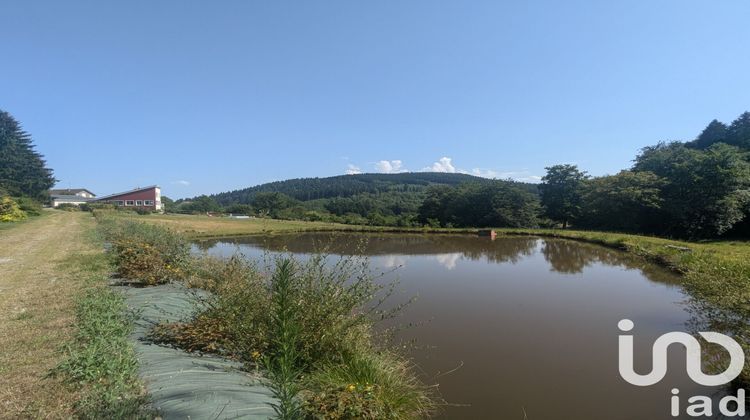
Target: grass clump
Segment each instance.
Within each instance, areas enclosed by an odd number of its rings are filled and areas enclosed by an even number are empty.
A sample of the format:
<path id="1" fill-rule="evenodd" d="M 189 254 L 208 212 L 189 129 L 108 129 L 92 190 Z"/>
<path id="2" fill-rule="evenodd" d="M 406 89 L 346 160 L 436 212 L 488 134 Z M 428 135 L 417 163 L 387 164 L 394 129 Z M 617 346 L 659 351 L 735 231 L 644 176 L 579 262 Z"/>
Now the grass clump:
<path id="1" fill-rule="evenodd" d="M 308 417 L 324 419 L 408 419 L 417 418 L 433 411 L 435 403 L 423 385 L 418 382 L 410 364 L 399 355 L 389 352 L 356 354 L 340 364 L 329 364 L 315 371 L 305 380 L 304 409 Z"/>
<path id="2" fill-rule="evenodd" d="M 181 236 L 163 227 L 141 223 L 131 220 L 121 220 L 103 211 L 94 212 L 99 220 L 99 225 L 104 237 L 111 245 L 110 251 L 119 275 L 127 280 L 147 285 L 156 285 L 186 278 L 189 269 L 190 257 L 190 247 L 187 241 Z"/>
<path id="3" fill-rule="evenodd" d="M 81 392 L 81 397 L 76 404 L 76 417 L 84 419 L 117 418 L 149 418 L 143 407 L 146 401 L 137 373 L 138 365 L 135 353 L 127 338 L 133 329 L 132 318 L 127 315 L 124 297 L 107 286 L 105 281 L 111 267 L 105 255 L 100 254 L 78 256 L 70 264 L 79 266 L 82 274 L 87 275 L 86 286 L 76 300 L 75 309 L 77 331 L 73 340 L 65 349 L 65 359 L 51 374 L 62 375 L 68 384 Z"/>

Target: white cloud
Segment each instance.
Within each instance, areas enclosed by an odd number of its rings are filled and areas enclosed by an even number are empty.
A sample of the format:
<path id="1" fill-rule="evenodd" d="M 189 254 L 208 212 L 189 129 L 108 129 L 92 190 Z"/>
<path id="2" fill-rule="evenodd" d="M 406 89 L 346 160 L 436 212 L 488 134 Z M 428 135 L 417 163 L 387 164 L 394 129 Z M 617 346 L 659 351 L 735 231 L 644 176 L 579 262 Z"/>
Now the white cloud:
<path id="1" fill-rule="evenodd" d="M 458 170 L 453 166 L 452 162 L 452 158 L 446 157 L 441 157 L 437 162 L 433 163 L 431 167 L 425 168 L 425 171 L 437 172 L 450 173 L 454 173 Z"/>
<path id="2" fill-rule="evenodd" d="M 510 179 L 521 182 L 538 183 L 542 180 L 542 176 L 532 174 L 532 173 L 526 170 L 516 171 L 502 172 L 498 173 L 496 178 L 501 179 Z"/>
<path id="3" fill-rule="evenodd" d="M 495 179 L 500 175 L 499 173 L 493 170 L 489 169 L 474 168 L 473 170 L 472 168 L 471 174 L 479 177 Z"/>
<path id="4" fill-rule="evenodd" d="M 374 164 L 375 168 L 377 172 L 384 173 L 399 173 L 406 172 L 406 169 L 403 168 L 403 162 L 400 160 L 382 160 Z"/>
<path id="5" fill-rule="evenodd" d="M 463 173 L 485 178 L 496 179 L 511 179 L 516 181 L 525 182 L 537 183 L 541 181 L 541 176 L 535 175 L 526 170 L 514 171 L 508 171 L 502 172 L 491 169 L 479 168 L 473 168 L 471 171 L 456 167 L 453 163 L 451 157 L 443 157 L 431 165 L 422 169 L 423 172 Z"/>
<path id="6" fill-rule="evenodd" d="M 397 255 L 387 255 L 383 257 L 383 262 L 384 268 L 391 269 L 401 267 L 406 265 L 408 258 L 403 256 Z"/>
<path id="7" fill-rule="evenodd" d="M 449 270 L 453 270 L 456 266 L 457 262 L 462 258 L 462 253 L 448 253 L 446 254 L 439 254 L 435 256 L 436 259 L 440 265 Z"/>
<path id="8" fill-rule="evenodd" d="M 362 173 L 361 169 L 357 166 L 352 164 L 348 164 L 348 167 L 346 171 L 344 172 L 348 175 L 360 174 Z"/>
<path id="9" fill-rule="evenodd" d="M 179 180 L 177 181 L 173 181 L 172 184 L 175 184 L 183 186 L 189 186 L 190 184 L 190 182 L 185 180 Z"/>

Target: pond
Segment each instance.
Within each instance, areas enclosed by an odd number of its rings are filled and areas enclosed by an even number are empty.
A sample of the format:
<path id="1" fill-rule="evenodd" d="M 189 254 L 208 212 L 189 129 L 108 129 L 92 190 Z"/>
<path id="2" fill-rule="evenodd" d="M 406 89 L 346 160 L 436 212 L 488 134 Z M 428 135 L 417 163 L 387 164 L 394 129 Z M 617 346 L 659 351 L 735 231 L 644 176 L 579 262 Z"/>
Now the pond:
<path id="1" fill-rule="evenodd" d="M 699 387 L 685 375 L 685 349 L 671 345 L 667 378 L 651 387 L 636 387 L 625 382 L 618 374 L 618 321 L 627 317 L 635 323 L 635 369 L 643 374 L 651 370 L 651 347 L 656 337 L 669 331 L 686 331 L 692 318 L 677 276 L 647 261 L 616 250 L 569 240 L 520 237 L 483 238 L 455 235 L 354 234 L 309 233 L 206 241 L 197 245 L 212 254 L 228 256 L 238 251 L 253 259 L 268 253 L 290 252 L 302 256 L 323 250 L 332 255 L 348 255 L 357 251 L 371 256 L 371 267 L 377 272 L 395 269 L 389 276 L 400 280 L 395 302 L 418 297 L 395 321 L 401 325 L 414 325 L 397 333 L 404 343 L 413 341 L 408 350 L 427 384 L 439 383 L 440 394 L 448 403 L 438 417 L 465 419 L 647 419 L 670 418 L 670 390 L 678 387 L 685 400 L 692 395 L 719 395 L 719 390 Z"/>

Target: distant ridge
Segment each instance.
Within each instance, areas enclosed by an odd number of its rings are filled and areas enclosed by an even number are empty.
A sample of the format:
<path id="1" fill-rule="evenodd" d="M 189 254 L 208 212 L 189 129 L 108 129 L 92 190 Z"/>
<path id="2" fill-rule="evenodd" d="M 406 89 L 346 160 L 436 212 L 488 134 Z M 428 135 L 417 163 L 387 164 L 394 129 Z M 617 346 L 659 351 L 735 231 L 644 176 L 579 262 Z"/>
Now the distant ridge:
<path id="1" fill-rule="evenodd" d="M 454 173 L 426 172 L 408 172 L 395 174 L 380 174 L 374 173 L 336 176 L 320 178 L 299 178 L 267 183 L 247 188 L 211 195 L 220 205 L 243 204 L 249 204 L 258 192 L 279 192 L 300 201 L 306 201 L 339 197 L 348 197 L 365 193 L 376 194 L 388 192 L 411 193 L 418 193 L 424 191 L 429 185 L 456 185 L 469 182 L 482 183 L 497 181 L 466 174 Z M 536 185 L 514 182 L 518 185 L 522 185 L 529 190 L 536 193 Z"/>

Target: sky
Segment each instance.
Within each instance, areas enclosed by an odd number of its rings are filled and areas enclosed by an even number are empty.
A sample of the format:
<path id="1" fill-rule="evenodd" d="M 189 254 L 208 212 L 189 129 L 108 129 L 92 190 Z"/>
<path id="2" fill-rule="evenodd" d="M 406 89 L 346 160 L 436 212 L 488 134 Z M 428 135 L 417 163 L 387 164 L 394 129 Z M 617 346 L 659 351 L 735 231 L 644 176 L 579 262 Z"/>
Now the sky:
<path id="1" fill-rule="evenodd" d="M 447 171 L 536 182 L 551 164 L 572 163 L 594 175 L 612 174 L 629 167 L 641 147 L 669 140 L 691 140 L 714 118 L 728 123 L 750 107 L 750 0 L 514 1 L 132 1 L 115 2 L 6 0 L 0 3 L 0 107 L 19 120 L 55 172 L 59 187 L 87 188 L 100 195 L 158 183 L 165 195 L 176 198 L 221 192 L 288 178 L 331 176 L 358 172 Z"/>

